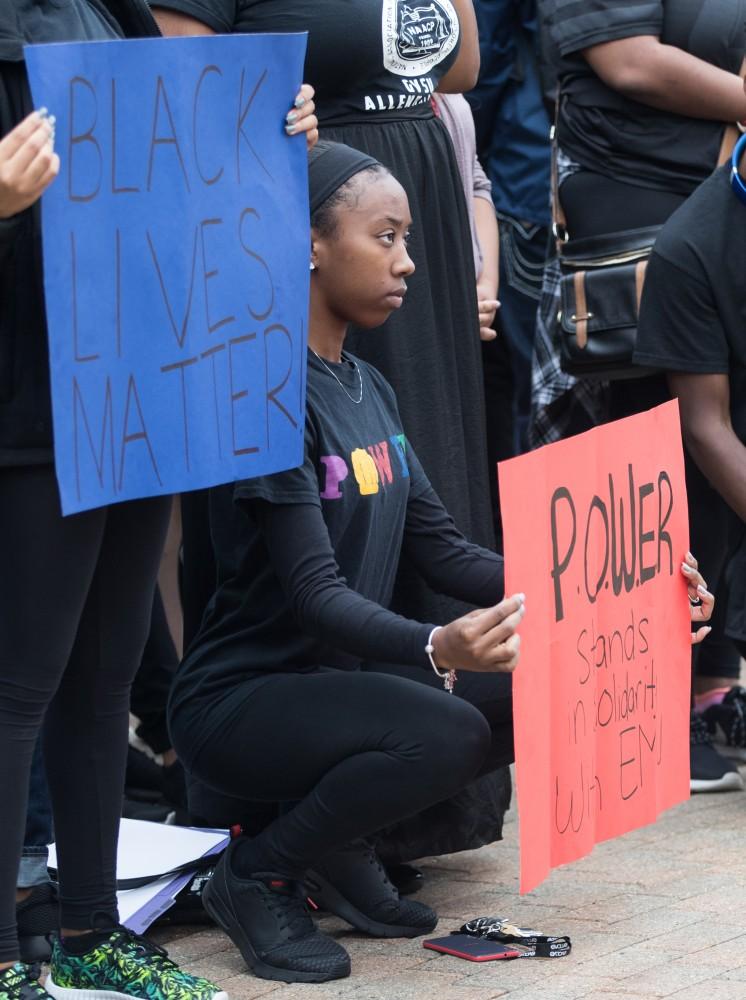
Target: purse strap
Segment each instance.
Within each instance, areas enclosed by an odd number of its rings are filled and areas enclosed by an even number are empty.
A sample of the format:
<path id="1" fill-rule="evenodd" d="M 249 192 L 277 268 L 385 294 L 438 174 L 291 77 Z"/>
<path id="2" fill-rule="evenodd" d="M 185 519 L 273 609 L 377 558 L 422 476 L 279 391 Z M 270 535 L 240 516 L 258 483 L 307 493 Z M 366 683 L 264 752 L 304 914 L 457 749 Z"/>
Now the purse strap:
<path id="1" fill-rule="evenodd" d="M 552 231 L 556 244 L 558 256 L 560 255 L 562 246 L 569 240 L 566 217 L 559 198 L 558 138 L 558 129 L 561 99 L 561 92 L 558 88 L 557 98 L 555 106 L 555 116 L 551 131 L 551 195 L 552 217 Z"/>
<path id="2" fill-rule="evenodd" d="M 741 133 L 735 124 L 729 124 L 725 126 L 718 158 L 717 165 L 719 167 L 730 161 L 733 151 Z M 746 58 L 744 58 L 739 73 L 741 79 L 746 78 Z"/>

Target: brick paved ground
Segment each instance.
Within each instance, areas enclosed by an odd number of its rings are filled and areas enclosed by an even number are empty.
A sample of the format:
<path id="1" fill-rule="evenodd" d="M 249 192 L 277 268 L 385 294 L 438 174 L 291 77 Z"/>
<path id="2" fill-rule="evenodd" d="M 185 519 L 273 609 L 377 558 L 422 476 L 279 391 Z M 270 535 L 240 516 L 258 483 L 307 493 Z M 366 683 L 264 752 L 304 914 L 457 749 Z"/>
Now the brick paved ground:
<path id="1" fill-rule="evenodd" d="M 282 986 L 251 977 L 230 941 L 216 930 L 185 929 L 158 933 L 174 958 L 223 985 L 233 1000 L 267 997 L 276 1000 L 481 1000 L 507 996 L 512 1000 L 570 1000 L 587 997 L 609 1000 L 647 1000 L 672 996 L 679 1000 L 746 1000 L 746 792 L 700 795 L 664 815 L 657 824 L 596 848 L 591 857 L 556 872 L 538 889 L 522 899 L 518 894 L 517 821 L 510 815 L 503 842 L 481 850 L 424 862 L 427 883 L 419 897 L 439 910 L 439 934 L 448 933 L 466 919 L 481 915 L 505 915 L 517 923 L 572 936 L 573 950 L 570 958 L 476 964 L 424 951 L 420 941 L 377 941 L 357 935 L 333 918 L 324 919 L 321 926 L 343 943 L 352 956 L 351 978 L 325 985 Z"/>

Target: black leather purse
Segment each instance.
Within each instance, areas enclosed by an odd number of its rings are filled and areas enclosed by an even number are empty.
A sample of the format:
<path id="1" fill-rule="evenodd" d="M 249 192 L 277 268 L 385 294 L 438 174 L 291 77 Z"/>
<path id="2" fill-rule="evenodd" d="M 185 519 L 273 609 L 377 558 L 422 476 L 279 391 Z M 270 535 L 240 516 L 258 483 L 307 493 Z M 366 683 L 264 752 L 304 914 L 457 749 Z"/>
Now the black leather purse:
<path id="1" fill-rule="evenodd" d="M 562 369 L 569 374 L 606 380 L 640 377 L 651 372 L 632 363 L 637 331 L 640 303 L 648 259 L 661 227 L 657 226 L 568 241 L 558 244 L 560 271 L 560 311 L 558 315 L 560 359 Z"/>
<path id="2" fill-rule="evenodd" d="M 558 329 L 560 365 L 563 371 L 574 376 L 606 381 L 641 377 L 654 371 L 632 363 L 636 339 L 640 304 L 648 260 L 661 226 L 636 229 L 573 240 L 569 235 L 559 196 L 556 123 L 552 138 L 552 193 L 553 227 L 561 273 Z M 724 129 L 718 164 L 728 161 L 738 135 L 735 125 Z M 746 76 L 746 59 L 740 73 Z"/>

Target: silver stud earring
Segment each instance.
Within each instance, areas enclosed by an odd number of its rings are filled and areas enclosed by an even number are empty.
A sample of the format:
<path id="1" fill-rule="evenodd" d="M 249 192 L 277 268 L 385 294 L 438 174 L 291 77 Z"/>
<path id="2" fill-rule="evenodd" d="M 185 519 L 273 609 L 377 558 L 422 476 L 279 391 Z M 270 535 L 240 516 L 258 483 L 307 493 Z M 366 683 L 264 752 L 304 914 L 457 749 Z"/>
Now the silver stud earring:
<path id="1" fill-rule="evenodd" d="M 311 261 L 309 265 L 309 267 L 310 271 L 314 271 L 316 269 L 316 265 Z"/>

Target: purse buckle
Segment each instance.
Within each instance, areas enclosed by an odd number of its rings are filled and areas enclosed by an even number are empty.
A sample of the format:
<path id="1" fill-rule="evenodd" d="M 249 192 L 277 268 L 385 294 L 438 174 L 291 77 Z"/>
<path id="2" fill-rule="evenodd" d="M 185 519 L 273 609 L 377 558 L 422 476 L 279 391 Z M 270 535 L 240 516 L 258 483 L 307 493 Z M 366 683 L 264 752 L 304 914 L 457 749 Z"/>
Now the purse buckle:
<path id="1" fill-rule="evenodd" d="M 558 222 L 552 222 L 552 233 L 554 238 L 558 243 L 565 244 L 569 241 L 569 235 L 566 226 Z"/>

